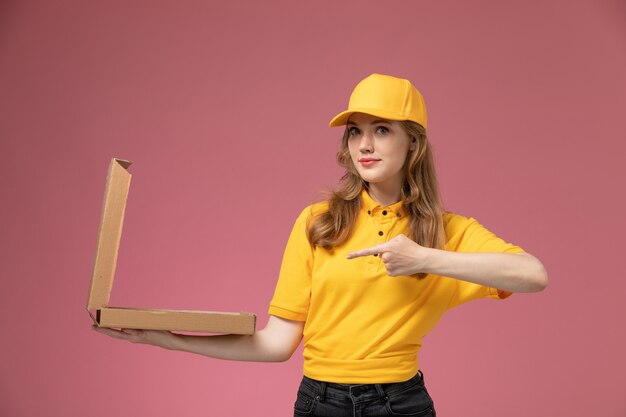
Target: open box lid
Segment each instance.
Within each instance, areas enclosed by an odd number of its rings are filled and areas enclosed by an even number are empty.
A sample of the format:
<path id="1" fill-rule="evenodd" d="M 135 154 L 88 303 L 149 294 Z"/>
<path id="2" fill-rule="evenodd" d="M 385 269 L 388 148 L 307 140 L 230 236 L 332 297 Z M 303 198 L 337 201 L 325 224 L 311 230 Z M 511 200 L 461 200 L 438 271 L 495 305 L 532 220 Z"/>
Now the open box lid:
<path id="1" fill-rule="evenodd" d="M 121 237 L 125 208 L 131 179 L 131 175 L 127 170 L 132 162 L 120 159 L 114 158 L 110 162 L 107 178 L 98 236 L 96 253 L 87 306 L 88 311 L 108 306 L 116 267 L 119 245 Z"/>

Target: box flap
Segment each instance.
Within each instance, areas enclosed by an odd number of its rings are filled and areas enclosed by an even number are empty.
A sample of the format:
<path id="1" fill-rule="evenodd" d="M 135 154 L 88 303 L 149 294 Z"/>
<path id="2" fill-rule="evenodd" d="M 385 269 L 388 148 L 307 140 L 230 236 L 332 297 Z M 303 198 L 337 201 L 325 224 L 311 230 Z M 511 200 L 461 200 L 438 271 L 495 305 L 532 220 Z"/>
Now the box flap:
<path id="1" fill-rule="evenodd" d="M 88 310 L 97 309 L 108 305 L 116 267 L 118 251 L 122 230 L 125 209 L 130 183 L 131 175 L 127 170 L 132 162 L 120 159 L 113 158 L 109 166 L 97 242 L 96 254 L 87 305 Z"/>

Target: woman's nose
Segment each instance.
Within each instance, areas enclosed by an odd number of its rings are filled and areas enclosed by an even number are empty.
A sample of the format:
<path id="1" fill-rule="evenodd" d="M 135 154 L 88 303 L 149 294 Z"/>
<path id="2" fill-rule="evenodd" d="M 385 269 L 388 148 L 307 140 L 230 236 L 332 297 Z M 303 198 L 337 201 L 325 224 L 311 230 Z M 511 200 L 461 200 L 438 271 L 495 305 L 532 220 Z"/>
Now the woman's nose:
<path id="1" fill-rule="evenodd" d="M 370 135 L 368 134 L 363 134 L 360 141 L 359 146 L 359 150 L 362 152 L 372 152 L 373 150 L 373 141 Z"/>

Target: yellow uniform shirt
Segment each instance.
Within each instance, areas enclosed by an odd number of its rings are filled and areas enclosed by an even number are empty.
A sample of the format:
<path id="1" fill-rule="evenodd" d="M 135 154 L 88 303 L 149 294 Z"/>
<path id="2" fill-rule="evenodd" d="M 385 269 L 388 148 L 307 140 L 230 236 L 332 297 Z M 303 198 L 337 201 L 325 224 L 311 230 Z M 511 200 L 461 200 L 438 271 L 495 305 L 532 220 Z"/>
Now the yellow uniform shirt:
<path id="1" fill-rule="evenodd" d="M 314 379 L 339 383 L 385 383 L 406 381 L 418 372 L 417 354 L 422 345 L 422 338 L 432 330 L 444 312 L 467 301 L 480 298 L 507 298 L 510 293 L 447 277 L 431 275 L 422 280 L 407 276 L 389 277 L 380 257 L 370 256 L 347 260 L 346 255 L 351 252 L 385 242 L 401 233 L 408 234 L 408 221 L 401 202 L 387 207 L 381 207 L 364 191 L 362 195 L 362 205 L 351 237 L 345 243 L 331 251 L 310 245 L 306 236 L 307 220 L 311 214 L 326 209 L 327 203 L 320 203 L 307 207 L 297 219 L 286 248 L 276 289 L 269 308 L 269 314 L 291 320 L 306 321 L 304 329 L 304 375 Z M 487 230 L 474 219 L 446 212 L 443 216 L 447 242 L 444 250 L 463 252 L 523 252 L 522 248 L 505 242 Z"/>

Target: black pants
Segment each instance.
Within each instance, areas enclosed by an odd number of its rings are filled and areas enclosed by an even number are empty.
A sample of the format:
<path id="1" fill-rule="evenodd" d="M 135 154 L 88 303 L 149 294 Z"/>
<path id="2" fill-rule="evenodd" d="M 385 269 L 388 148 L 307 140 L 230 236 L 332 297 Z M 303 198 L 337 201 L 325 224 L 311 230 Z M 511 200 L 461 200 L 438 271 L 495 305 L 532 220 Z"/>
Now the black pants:
<path id="1" fill-rule="evenodd" d="M 305 376 L 300 385 L 294 407 L 294 416 L 343 417 L 411 416 L 428 417 L 435 417 L 436 415 L 432 400 L 424 385 L 423 373 L 419 372 L 416 376 L 405 382 L 384 384 L 365 384 L 353 385 L 328 383 L 311 379 Z"/>

